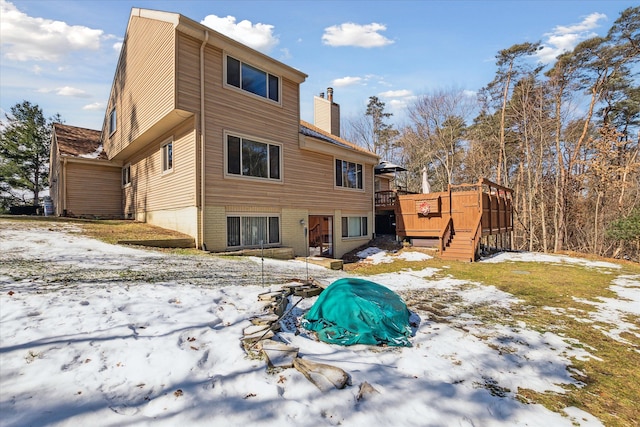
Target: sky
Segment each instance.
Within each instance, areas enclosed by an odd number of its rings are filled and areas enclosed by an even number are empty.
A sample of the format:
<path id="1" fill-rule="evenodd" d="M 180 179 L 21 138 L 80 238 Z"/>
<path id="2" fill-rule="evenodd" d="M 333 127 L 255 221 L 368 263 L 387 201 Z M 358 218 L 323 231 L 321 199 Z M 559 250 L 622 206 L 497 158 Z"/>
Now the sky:
<path id="1" fill-rule="evenodd" d="M 541 41 L 543 46 L 537 60 L 550 65 L 557 54 L 570 49 L 586 38 L 605 34 L 624 9 L 633 6 L 633 2 L 612 0 L 602 1 L 577 0 L 499 1 L 460 0 L 444 1 L 329 1 L 188 1 L 116 0 L 104 1 L 0 0 L 0 111 L 3 121 L 12 106 L 25 100 L 39 105 L 47 118 L 59 113 L 67 124 L 95 129 L 101 128 L 120 49 L 132 6 L 180 13 L 244 43 L 309 75 L 301 87 L 300 105 L 301 119 L 313 122 L 313 96 L 334 87 L 334 101 L 340 104 L 342 121 L 363 116 L 370 96 L 378 96 L 396 124 L 404 120 L 406 108 L 417 97 L 437 90 L 461 90 L 472 96 L 493 79 L 496 70 L 495 57 L 498 52 L 515 44 Z"/>
<path id="2" fill-rule="evenodd" d="M 324 387 L 323 368 L 312 373 L 322 390 L 293 368 L 267 369 L 266 361 L 255 352 L 247 355 L 239 342 L 251 326 L 250 319 L 267 313 L 258 296 L 305 278 L 305 262 L 265 259 L 262 269 L 269 278 L 260 285 L 261 259 L 252 257 L 182 256 L 106 243 L 84 237 L 74 223 L 3 221 L 0 225 L 0 305 L 2 309 L 0 336 L 0 412 L 0 426 L 32 425 L 277 426 L 312 427 L 338 425 L 367 427 L 379 425 L 591 427 L 604 425 L 595 416 L 573 406 L 553 412 L 539 404 L 525 403 L 515 395 L 520 388 L 558 393 L 583 385 L 572 361 L 576 359 L 598 364 L 598 350 L 561 333 L 541 332 L 504 314 L 520 300 L 490 284 L 457 280 L 441 268 L 418 268 L 364 277 L 397 293 L 406 292 L 416 302 L 411 318 L 411 347 L 341 346 L 318 341 L 304 326 L 304 315 L 319 301 L 317 297 L 306 298 L 290 297 L 290 307 L 273 339 L 297 348 L 300 360 L 328 365 L 344 370 L 351 380 L 344 388 Z M 640 315 L 640 275 L 629 275 L 616 263 L 558 255 L 515 252 L 499 254 L 480 262 L 511 263 L 523 275 L 531 263 L 563 264 L 611 275 L 610 293 L 605 297 L 579 303 L 593 305 L 593 310 L 553 307 L 544 308 L 593 326 L 593 334 L 605 334 L 633 351 L 635 346 L 624 337 L 638 336 L 638 326 L 628 319 Z M 430 255 L 408 249 L 393 254 L 372 247 L 361 253 L 362 262 L 422 261 Z M 359 277 L 353 273 L 310 265 L 307 273 L 326 286 L 343 277 Z M 494 321 L 486 323 L 472 314 L 476 307 L 495 308 L 499 312 Z M 430 313 L 432 300 L 447 303 L 447 312 Z M 364 382 L 375 390 L 358 397 Z"/>

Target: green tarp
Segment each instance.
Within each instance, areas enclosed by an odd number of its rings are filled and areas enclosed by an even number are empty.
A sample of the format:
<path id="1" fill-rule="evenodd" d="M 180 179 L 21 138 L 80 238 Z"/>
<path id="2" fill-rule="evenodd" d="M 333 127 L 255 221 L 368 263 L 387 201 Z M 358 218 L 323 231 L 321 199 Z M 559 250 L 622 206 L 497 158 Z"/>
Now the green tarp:
<path id="1" fill-rule="evenodd" d="M 317 333 L 319 339 L 325 342 L 344 345 L 364 344 L 371 345 L 385 344 L 391 346 L 412 346 L 408 339 L 412 334 L 409 319 L 410 313 L 405 304 L 399 296 L 388 288 L 373 282 L 362 279 L 350 278 L 343 278 L 334 282 L 322 292 L 315 303 L 305 317 L 304 327 Z"/>

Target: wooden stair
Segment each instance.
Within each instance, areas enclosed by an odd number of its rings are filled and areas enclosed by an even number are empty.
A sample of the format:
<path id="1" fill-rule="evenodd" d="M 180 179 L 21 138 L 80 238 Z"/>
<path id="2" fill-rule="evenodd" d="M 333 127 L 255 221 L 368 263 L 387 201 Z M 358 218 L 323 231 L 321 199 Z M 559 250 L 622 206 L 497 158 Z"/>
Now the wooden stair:
<path id="1" fill-rule="evenodd" d="M 444 249 L 440 255 L 442 259 L 463 261 L 468 262 L 473 262 L 475 258 L 476 249 L 473 244 L 473 233 L 469 231 L 461 231 L 457 230 L 452 233 L 449 243 L 445 245 Z"/>

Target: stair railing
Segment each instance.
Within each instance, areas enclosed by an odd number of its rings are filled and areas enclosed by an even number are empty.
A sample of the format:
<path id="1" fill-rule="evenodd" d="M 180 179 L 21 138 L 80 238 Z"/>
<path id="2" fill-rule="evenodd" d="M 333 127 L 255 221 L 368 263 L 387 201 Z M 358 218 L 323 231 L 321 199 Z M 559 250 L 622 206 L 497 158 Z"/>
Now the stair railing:
<path id="1" fill-rule="evenodd" d="M 471 245 L 472 249 L 471 260 L 475 262 L 475 257 L 478 252 L 480 242 L 482 235 L 482 214 L 481 212 L 478 216 L 477 214 L 475 232 L 471 240 Z"/>
<path id="2" fill-rule="evenodd" d="M 309 230 L 309 234 L 310 238 L 309 240 L 310 246 L 318 246 L 322 247 L 323 242 L 322 241 L 322 235 L 321 224 L 319 223 Z"/>
<path id="3" fill-rule="evenodd" d="M 452 237 L 453 229 L 453 220 L 450 215 L 449 218 L 445 226 L 440 233 L 439 240 L 439 249 L 441 255 L 450 242 Z"/>

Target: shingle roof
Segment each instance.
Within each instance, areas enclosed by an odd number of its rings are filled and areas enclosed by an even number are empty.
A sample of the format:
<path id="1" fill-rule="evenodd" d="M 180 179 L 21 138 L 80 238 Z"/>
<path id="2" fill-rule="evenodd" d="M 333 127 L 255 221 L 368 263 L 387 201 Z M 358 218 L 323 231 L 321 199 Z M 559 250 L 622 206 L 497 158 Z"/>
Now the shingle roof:
<path id="1" fill-rule="evenodd" d="M 54 131 L 58 145 L 58 149 L 61 155 L 86 158 L 108 159 L 103 149 L 100 131 L 55 123 L 54 125 Z"/>
<path id="2" fill-rule="evenodd" d="M 300 133 L 306 136 L 311 136 L 336 145 L 341 147 L 346 148 L 368 154 L 373 156 L 377 156 L 375 154 L 346 140 L 331 134 L 305 121 L 300 120 Z"/>

